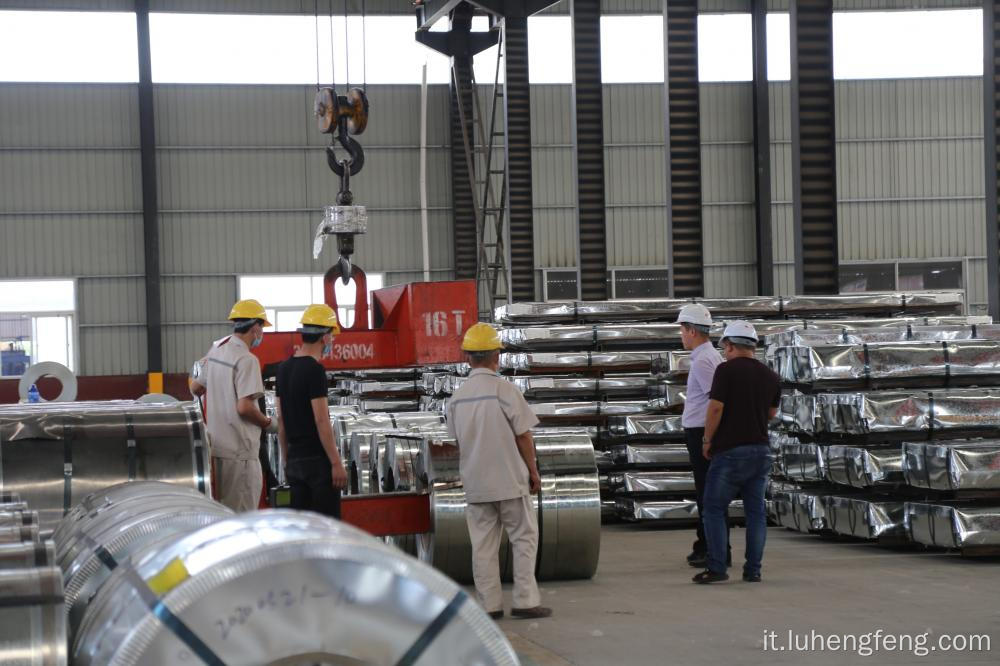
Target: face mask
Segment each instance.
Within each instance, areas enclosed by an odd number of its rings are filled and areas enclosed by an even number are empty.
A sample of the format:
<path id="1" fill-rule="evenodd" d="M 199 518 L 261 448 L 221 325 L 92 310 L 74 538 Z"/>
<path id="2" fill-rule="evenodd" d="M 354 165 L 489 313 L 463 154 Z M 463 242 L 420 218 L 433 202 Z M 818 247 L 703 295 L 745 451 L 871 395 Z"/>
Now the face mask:
<path id="1" fill-rule="evenodd" d="M 331 356 L 332 352 L 332 344 L 328 343 L 323 346 L 322 352 L 322 357 L 327 357 Z"/>
<path id="2" fill-rule="evenodd" d="M 260 336 L 256 337 L 252 342 L 251 345 L 251 349 L 257 348 L 262 342 L 263 338 L 263 333 L 261 332 Z"/>

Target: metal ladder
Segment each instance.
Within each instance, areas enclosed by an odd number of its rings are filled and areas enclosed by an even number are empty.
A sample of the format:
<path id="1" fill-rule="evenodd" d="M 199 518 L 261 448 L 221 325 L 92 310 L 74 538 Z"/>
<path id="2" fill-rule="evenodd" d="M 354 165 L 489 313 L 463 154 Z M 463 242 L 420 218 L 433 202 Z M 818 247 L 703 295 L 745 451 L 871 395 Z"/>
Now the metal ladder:
<path id="1" fill-rule="evenodd" d="M 504 56 L 503 33 L 498 44 L 496 65 L 490 102 L 488 133 L 483 114 L 483 105 L 473 69 L 471 73 L 472 118 L 466 118 L 464 103 L 457 104 L 472 195 L 477 231 L 477 262 L 476 275 L 480 321 L 492 321 L 496 306 L 508 303 L 510 289 L 506 245 L 507 185 L 505 120 L 500 114 L 504 113 L 504 87 L 499 79 Z M 453 83 L 461 101 L 465 92 L 453 65 L 452 70 Z M 504 142 L 496 159 L 498 139 Z"/>

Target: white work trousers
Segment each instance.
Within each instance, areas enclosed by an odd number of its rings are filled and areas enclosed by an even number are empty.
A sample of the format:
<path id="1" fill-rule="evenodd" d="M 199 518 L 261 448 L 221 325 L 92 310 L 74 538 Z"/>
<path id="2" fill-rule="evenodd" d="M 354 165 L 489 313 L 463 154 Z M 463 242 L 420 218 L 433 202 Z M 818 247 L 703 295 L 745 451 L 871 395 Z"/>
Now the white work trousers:
<path id="1" fill-rule="evenodd" d="M 472 548 L 473 575 L 478 599 L 487 612 L 503 610 L 503 603 L 499 562 L 499 551 L 501 540 L 501 528 L 506 529 L 512 548 L 514 585 L 513 594 L 513 608 L 522 609 L 540 606 L 540 595 L 535 577 L 536 556 L 538 547 L 538 528 L 535 510 L 530 495 L 517 498 L 487 503 L 468 503 L 466 510 L 466 516 Z"/>
<path id="2" fill-rule="evenodd" d="M 213 457 L 215 475 L 216 493 L 219 502 L 237 512 L 253 511 L 258 508 L 263 485 L 263 475 L 259 460 L 244 460 L 226 459 Z"/>

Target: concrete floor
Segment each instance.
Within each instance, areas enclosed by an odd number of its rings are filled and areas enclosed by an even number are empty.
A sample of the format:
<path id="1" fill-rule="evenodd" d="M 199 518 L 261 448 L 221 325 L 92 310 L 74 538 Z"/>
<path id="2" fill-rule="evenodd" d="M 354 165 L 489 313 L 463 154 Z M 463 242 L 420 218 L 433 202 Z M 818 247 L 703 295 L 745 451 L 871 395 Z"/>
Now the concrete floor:
<path id="1" fill-rule="evenodd" d="M 742 561 L 734 563 L 729 582 L 704 586 L 689 582 L 695 571 L 684 562 L 694 534 L 688 530 L 658 530 L 628 525 L 604 527 L 600 567 L 594 580 L 542 584 L 543 604 L 553 607 L 554 617 L 537 621 L 505 619 L 499 622 L 527 666 L 577 665 L 582 666 L 687 664 L 795 665 L 906 664 L 1000 664 L 1000 560 L 965 560 L 956 555 L 888 549 L 870 544 L 828 540 L 772 527 L 769 531 L 761 585 L 740 581 Z M 764 631 L 776 631 L 775 647 L 787 640 L 788 632 L 861 635 L 880 628 L 892 634 L 930 634 L 926 646 L 935 646 L 941 634 L 989 634 L 990 652 L 933 652 L 921 659 L 910 650 L 893 652 L 882 650 L 866 658 L 854 652 L 800 652 L 764 650 Z M 733 553 L 743 555 L 744 530 L 733 529 Z"/>

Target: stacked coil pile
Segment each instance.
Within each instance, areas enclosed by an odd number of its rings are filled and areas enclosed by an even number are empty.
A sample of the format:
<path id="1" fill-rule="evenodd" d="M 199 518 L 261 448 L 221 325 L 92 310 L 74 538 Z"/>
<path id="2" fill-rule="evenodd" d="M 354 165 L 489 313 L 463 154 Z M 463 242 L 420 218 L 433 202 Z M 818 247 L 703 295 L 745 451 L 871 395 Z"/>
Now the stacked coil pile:
<path id="1" fill-rule="evenodd" d="M 13 666 L 61 666 L 67 663 L 63 578 L 60 571 L 55 565 L 55 547 L 53 541 L 40 535 L 37 514 L 16 492 L 0 491 L 0 663 Z"/>
<path id="2" fill-rule="evenodd" d="M 1000 327 L 976 322 L 960 325 L 798 332 L 770 338 L 767 356 L 786 387 L 779 415 L 781 433 L 771 439 L 778 456 L 775 480 L 798 486 L 777 488 L 771 499 L 771 517 L 780 524 L 803 532 L 827 532 L 867 539 L 960 549 L 967 554 L 992 554 L 1000 545 L 1000 365 Z"/>

